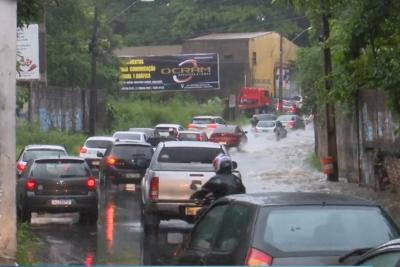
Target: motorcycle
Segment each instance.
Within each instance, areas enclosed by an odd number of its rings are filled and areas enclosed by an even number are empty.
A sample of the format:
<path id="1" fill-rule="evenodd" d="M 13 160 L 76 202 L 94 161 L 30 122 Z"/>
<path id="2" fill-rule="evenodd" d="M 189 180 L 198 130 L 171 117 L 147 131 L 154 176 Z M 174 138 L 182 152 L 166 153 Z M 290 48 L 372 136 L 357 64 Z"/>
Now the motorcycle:
<path id="1" fill-rule="evenodd" d="M 287 130 L 283 127 L 277 127 L 274 129 L 276 140 L 276 141 L 280 141 L 280 139 L 285 138 L 287 135 Z"/>

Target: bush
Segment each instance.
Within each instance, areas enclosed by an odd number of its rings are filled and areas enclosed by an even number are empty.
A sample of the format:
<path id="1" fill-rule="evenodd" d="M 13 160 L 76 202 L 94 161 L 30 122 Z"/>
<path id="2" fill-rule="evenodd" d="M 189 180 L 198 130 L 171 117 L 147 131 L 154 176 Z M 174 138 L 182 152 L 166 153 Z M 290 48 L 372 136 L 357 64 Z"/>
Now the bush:
<path id="1" fill-rule="evenodd" d="M 185 127 L 193 116 L 200 115 L 221 115 L 223 111 L 223 104 L 219 98 L 214 98 L 205 103 L 200 103 L 187 94 L 181 94 L 167 100 L 162 100 L 155 97 L 142 99 L 144 98 L 113 99 L 108 102 L 107 106 L 111 131 L 120 130 L 126 130 L 132 127 L 153 127 L 157 124 L 162 123 L 175 123 L 183 125 Z"/>
<path id="2" fill-rule="evenodd" d="M 47 132 L 42 131 L 39 126 L 33 125 L 26 123 L 19 122 L 17 126 L 16 134 L 17 150 L 17 157 L 20 151 L 27 145 L 34 144 L 49 144 L 60 145 L 64 146 L 67 150 L 69 154 L 74 155 L 78 155 L 80 147 L 82 146 L 87 136 L 77 133 L 70 133 L 62 132 L 58 130 L 51 130 Z"/>

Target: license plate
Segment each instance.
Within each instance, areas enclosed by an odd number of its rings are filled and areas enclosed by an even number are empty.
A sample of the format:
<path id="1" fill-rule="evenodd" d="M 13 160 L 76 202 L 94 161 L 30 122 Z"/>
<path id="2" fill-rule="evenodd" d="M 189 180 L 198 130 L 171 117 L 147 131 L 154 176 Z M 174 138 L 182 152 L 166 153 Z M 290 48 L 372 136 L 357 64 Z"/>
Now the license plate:
<path id="1" fill-rule="evenodd" d="M 72 200 L 68 199 L 62 199 L 60 200 L 51 200 L 51 204 L 54 205 L 60 205 L 64 206 L 66 205 L 70 205 L 72 204 Z"/>
<path id="2" fill-rule="evenodd" d="M 185 214 L 191 216 L 195 216 L 197 213 L 201 208 L 202 207 L 186 207 L 185 210 Z"/>
<path id="3" fill-rule="evenodd" d="M 99 166 L 100 164 L 100 162 L 98 161 L 93 161 L 92 164 L 94 166 Z"/>
<path id="4" fill-rule="evenodd" d="M 139 178 L 142 176 L 138 173 L 129 173 L 124 176 L 127 178 Z"/>

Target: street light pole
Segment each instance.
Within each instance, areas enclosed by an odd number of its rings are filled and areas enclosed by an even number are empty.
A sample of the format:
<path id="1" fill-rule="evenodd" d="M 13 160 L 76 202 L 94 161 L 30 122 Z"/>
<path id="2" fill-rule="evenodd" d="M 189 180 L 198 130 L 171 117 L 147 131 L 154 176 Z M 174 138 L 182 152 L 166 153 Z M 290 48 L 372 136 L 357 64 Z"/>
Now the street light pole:
<path id="1" fill-rule="evenodd" d="M 95 5 L 93 25 L 93 30 L 92 39 L 90 44 L 91 60 L 91 72 L 90 93 L 90 97 L 89 118 L 89 135 L 94 136 L 96 132 L 96 126 L 97 96 L 96 78 L 97 66 L 97 42 L 98 18 L 98 0 L 95 0 Z"/>

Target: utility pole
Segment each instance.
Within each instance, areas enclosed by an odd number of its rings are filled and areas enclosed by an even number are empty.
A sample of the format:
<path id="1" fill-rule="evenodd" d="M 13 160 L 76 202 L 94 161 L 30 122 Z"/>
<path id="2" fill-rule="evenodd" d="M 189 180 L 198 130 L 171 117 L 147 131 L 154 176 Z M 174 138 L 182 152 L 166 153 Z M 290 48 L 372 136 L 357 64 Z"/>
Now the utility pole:
<path id="1" fill-rule="evenodd" d="M 326 121 L 327 143 L 327 148 L 328 156 L 332 157 L 333 161 L 333 170 L 327 177 L 327 181 L 338 181 L 338 171 L 337 146 L 336 135 L 335 112 L 335 108 L 334 103 L 326 103 Z M 322 12 L 321 20 L 322 18 L 323 44 L 324 67 L 325 79 L 325 88 L 328 93 L 331 90 L 332 84 L 330 76 L 332 71 L 331 51 L 327 41 L 330 35 L 330 29 L 326 5 L 325 0 L 320 0 L 320 4 Z"/>
<path id="2" fill-rule="evenodd" d="M 279 33 L 280 37 L 279 44 L 280 42 L 279 48 L 280 46 L 280 51 L 279 58 L 280 56 L 279 63 L 279 91 L 278 95 L 279 99 L 279 108 L 283 107 L 282 106 L 283 98 L 283 38 L 281 33 Z"/>
<path id="3" fill-rule="evenodd" d="M 16 49 L 17 27 L 17 0 L 0 1 L 0 100 L 0 195 L 0 265 L 12 265 L 16 257 L 16 220 L 15 189 L 16 167 L 15 165 L 16 133 L 15 129 L 16 125 L 15 119 L 16 107 Z"/>
<path id="4" fill-rule="evenodd" d="M 97 87 L 96 83 L 97 63 L 97 54 L 98 56 L 97 43 L 98 19 L 98 0 L 94 0 L 95 2 L 92 38 L 90 45 L 91 59 L 91 75 L 90 90 L 89 125 L 89 135 L 93 136 L 96 132 L 96 118 L 97 112 L 96 108 L 97 104 Z"/>

